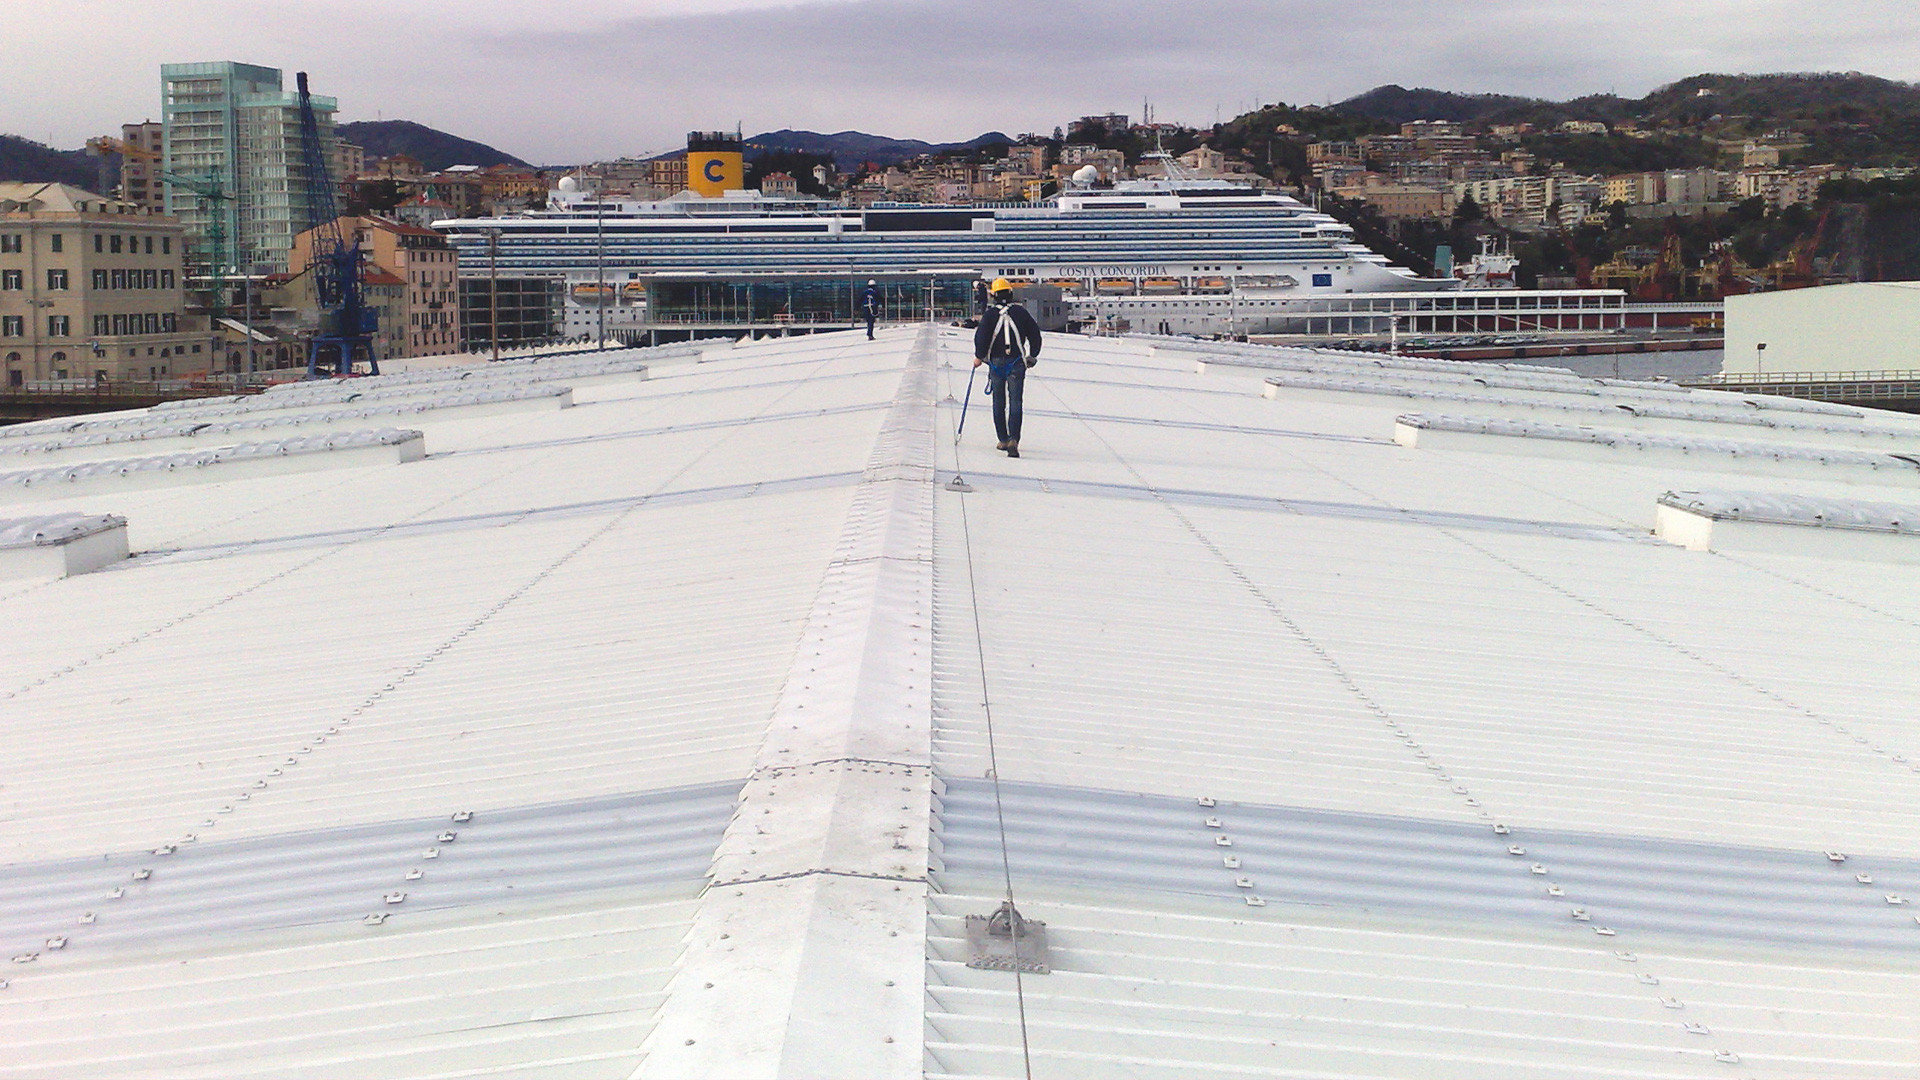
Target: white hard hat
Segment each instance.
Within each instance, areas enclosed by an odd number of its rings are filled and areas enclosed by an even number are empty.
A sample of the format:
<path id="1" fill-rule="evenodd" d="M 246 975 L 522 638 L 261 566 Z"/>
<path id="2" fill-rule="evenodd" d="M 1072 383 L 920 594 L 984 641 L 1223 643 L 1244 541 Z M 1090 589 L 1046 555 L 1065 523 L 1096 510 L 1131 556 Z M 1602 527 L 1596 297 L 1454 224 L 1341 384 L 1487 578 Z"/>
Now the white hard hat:
<path id="1" fill-rule="evenodd" d="M 869 286 L 873 286 L 877 284 L 877 281 L 873 279 L 869 279 L 867 283 Z"/>

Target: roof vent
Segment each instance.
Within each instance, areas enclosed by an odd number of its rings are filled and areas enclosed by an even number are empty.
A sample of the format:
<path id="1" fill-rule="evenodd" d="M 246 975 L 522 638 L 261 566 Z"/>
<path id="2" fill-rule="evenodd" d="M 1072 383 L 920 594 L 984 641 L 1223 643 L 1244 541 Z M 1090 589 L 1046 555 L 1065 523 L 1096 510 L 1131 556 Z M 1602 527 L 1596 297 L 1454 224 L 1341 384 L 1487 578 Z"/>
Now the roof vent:
<path id="1" fill-rule="evenodd" d="M 1920 563 L 1920 506 L 1764 492 L 1699 490 L 1665 492 L 1656 505 L 1656 534 L 1667 541 L 1696 551 L 1757 551 L 1886 562 Z"/>
<path id="2" fill-rule="evenodd" d="M 62 578 L 93 571 L 127 558 L 129 550 L 124 516 L 65 513 L 0 521 L 0 580 L 26 578 Z"/>

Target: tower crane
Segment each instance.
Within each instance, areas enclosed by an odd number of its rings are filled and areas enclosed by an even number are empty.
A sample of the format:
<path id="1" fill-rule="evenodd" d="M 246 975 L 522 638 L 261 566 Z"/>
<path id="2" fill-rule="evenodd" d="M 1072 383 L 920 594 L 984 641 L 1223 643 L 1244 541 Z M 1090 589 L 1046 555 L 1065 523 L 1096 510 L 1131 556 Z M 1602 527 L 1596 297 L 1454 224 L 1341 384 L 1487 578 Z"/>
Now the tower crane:
<path id="1" fill-rule="evenodd" d="M 362 257 L 358 242 L 348 243 L 340 227 L 338 202 L 311 101 L 307 73 L 300 71 L 297 75 L 303 161 L 309 178 L 309 197 L 306 203 L 311 256 L 308 267 L 318 298 L 321 325 L 310 346 L 308 378 L 320 378 L 323 372 L 323 354 L 331 353 L 328 374 L 351 375 L 357 358 L 363 354 L 370 374 L 380 374 L 372 334 L 377 328 L 377 314 L 366 305 L 362 274 Z"/>

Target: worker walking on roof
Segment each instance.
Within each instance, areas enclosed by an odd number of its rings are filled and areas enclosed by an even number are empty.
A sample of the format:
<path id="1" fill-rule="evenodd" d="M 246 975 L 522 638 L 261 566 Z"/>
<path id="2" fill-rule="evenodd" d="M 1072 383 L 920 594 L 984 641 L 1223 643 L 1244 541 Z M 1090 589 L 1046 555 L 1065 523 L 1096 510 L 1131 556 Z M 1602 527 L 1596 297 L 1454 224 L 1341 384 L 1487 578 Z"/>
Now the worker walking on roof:
<path id="1" fill-rule="evenodd" d="M 867 283 L 866 289 L 861 302 L 861 309 L 866 322 L 867 338 L 873 340 L 875 323 L 881 307 L 881 303 L 876 280 L 870 279 Z"/>
<path id="2" fill-rule="evenodd" d="M 1036 363 L 1041 347 L 1041 332 L 1034 317 L 1024 306 L 1014 303 L 1013 287 L 1005 278 L 993 280 L 989 293 L 992 303 L 981 319 L 975 334 L 975 366 L 989 365 L 989 391 L 992 395 L 994 420 L 999 440 L 997 448 L 1005 451 L 1010 458 L 1018 458 L 1022 421 L 1022 405 L 1025 371 Z"/>

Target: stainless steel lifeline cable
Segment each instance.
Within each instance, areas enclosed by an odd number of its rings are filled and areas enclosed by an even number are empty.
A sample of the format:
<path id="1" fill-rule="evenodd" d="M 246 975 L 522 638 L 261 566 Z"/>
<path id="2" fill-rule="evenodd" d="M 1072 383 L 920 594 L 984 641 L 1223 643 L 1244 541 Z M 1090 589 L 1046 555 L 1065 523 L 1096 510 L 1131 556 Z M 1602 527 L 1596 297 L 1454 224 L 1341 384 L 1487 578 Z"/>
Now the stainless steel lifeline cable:
<path id="1" fill-rule="evenodd" d="M 1027 1080 L 1033 1077 L 1028 1024 L 1025 1007 L 1023 978 L 1019 958 L 1019 938 L 1021 921 L 1017 913 L 1011 874 L 1009 848 L 1003 807 L 990 693 L 984 655 L 984 638 L 980 618 L 974 559 L 965 493 L 971 490 L 960 478 L 958 466 L 959 433 L 957 429 L 954 438 L 956 477 L 949 489 L 959 492 L 971 611 L 974 627 L 989 758 L 989 776 L 992 782 L 1002 865 L 1006 904 L 1009 910 L 1009 929 L 1012 936 L 1013 964 L 1024 1074 Z"/>

